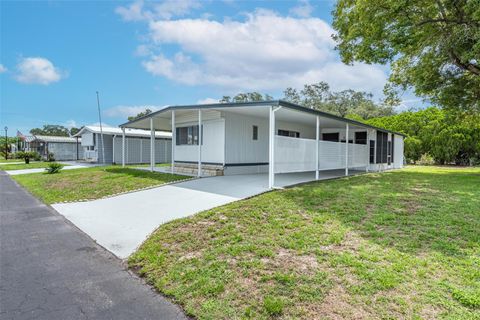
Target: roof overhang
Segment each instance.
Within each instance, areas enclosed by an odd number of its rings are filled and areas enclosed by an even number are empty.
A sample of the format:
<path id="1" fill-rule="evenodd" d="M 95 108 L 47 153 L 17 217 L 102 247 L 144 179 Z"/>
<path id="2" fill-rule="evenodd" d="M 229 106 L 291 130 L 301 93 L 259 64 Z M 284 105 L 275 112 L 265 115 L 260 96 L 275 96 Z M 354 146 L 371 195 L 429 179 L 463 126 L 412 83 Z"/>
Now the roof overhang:
<path id="1" fill-rule="evenodd" d="M 369 128 L 385 132 L 390 132 L 398 135 L 405 136 L 404 134 L 366 124 L 359 121 L 341 117 L 325 112 L 304 107 L 296 104 L 281 100 L 235 103 L 221 103 L 194 105 L 187 105 L 169 106 L 157 111 L 120 125 L 120 127 L 142 129 L 150 129 L 150 119 L 153 118 L 153 123 L 156 130 L 171 131 L 171 118 L 173 109 L 177 114 L 199 110 L 208 110 L 225 111 L 247 115 L 267 117 L 269 113 L 268 109 L 273 106 L 282 107 L 283 111 L 279 113 L 277 119 L 287 121 L 294 118 L 303 123 L 310 123 L 316 119 L 310 116 L 315 115 L 320 116 L 320 127 L 325 128 L 336 128 L 347 123 L 354 127 L 365 128 Z"/>

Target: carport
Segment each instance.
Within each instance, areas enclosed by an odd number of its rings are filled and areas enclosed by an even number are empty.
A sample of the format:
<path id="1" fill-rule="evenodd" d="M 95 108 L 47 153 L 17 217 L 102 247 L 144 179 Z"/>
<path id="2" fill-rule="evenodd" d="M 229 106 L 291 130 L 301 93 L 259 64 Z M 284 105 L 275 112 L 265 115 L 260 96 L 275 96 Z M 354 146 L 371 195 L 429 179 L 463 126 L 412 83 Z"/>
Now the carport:
<path id="1" fill-rule="evenodd" d="M 306 179 L 319 180 L 324 176 L 337 176 L 341 169 L 345 176 L 352 172 L 375 170 L 373 164 L 378 163 L 375 142 L 379 132 L 386 134 L 384 139 L 385 147 L 378 149 L 388 165 L 384 168 L 393 168 L 393 133 L 387 133 L 387 130 L 373 127 L 360 122 L 340 117 L 316 110 L 306 108 L 280 100 L 242 103 L 222 103 L 203 105 L 171 106 L 122 125 L 122 129 L 131 128 L 172 131 L 172 164 L 169 172 L 179 172 L 180 167 L 189 166 L 197 177 L 205 176 L 207 167 L 214 167 L 224 175 L 243 174 L 268 174 L 268 188 L 281 187 L 284 181 L 290 180 L 293 184 Z M 156 170 L 153 159 L 149 170 Z"/>

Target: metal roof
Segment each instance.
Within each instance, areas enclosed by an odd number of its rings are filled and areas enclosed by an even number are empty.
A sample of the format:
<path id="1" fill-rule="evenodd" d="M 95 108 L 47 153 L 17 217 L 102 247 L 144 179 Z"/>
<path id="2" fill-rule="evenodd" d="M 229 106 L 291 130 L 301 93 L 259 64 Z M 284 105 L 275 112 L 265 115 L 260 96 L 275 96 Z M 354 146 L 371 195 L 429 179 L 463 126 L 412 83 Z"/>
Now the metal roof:
<path id="1" fill-rule="evenodd" d="M 245 102 L 223 103 L 202 104 L 190 105 L 179 105 L 167 106 L 162 109 L 128 122 L 121 124 L 120 127 L 125 127 L 128 125 L 144 119 L 147 119 L 158 114 L 171 110 L 186 109 L 213 109 L 217 108 L 240 107 L 272 106 L 280 106 L 296 110 L 313 114 L 332 119 L 364 127 L 375 129 L 381 131 L 393 133 L 397 135 L 406 136 L 405 134 L 374 126 L 355 120 L 345 118 L 322 111 L 309 108 L 286 101 L 282 100 L 270 100 L 266 101 Z"/>
<path id="2" fill-rule="evenodd" d="M 125 128 L 125 136 L 151 137 L 151 134 L 149 130 L 137 129 Z M 110 135 L 122 135 L 122 129 L 117 127 L 102 127 L 103 134 Z M 78 133 L 73 136 L 80 136 L 86 131 L 87 131 L 99 134 L 101 133 L 99 126 L 83 126 Z M 171 132 L 157 131 L 156 130 L 155 135 L 158 138 L 171 138 Z"/>
<path id="3" fill-rule="evenodd" d="M 55 136 L 35 135 L 31 135 L 33 136 L 26 136 L 25 139 L 26 142 L 38 141 L 47 142 L 68 143 L 75 143 L 77 142 L 77 138 L 75 137 Z M 81 138 L 78 138 L 78 142 L 81 142 Z"/>

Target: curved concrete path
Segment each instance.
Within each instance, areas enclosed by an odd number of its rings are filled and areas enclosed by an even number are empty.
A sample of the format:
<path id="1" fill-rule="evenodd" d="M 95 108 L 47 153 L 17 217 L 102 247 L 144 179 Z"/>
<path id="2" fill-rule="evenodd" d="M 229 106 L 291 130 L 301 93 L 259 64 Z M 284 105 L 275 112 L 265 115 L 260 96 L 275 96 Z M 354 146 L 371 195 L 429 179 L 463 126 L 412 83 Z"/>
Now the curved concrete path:
<path id="1" fill-rule="evenodd" d="M 100 244 L 120 258 L 126 258 L 160 225 L 175 219 L 189 216 L 202 211 L 259 194 L 268 190 L 268 174 L 251 174 L 249 175 L 238 175 L 211 177 L 192 180 L 159 187 L 147 190 L 129 193 L 109 198 L 91 201 L 74 203 L 52 204 L 54 208 Z M 315 176 L 314 172 L 303 172 L 305 173 L 283 174 L 277 175 L 275 185 L 281 187 L 314 180 Z M 321 174 L 320 179 L 329 179 L 344 176 L 344 170 L 332 170 Z"/>
<path id="2" fill-rule="evenodd" d="M 0 171 L 0 320 L 47 319 L 113 319 L 117 320 L 150 319 L 186 319 L 180 309 L 153 291 L 138 278 L 126 271 L 121 261 L 98 245 L 52 209 L 38 201 L 8 177 L 4 172 Z"/>

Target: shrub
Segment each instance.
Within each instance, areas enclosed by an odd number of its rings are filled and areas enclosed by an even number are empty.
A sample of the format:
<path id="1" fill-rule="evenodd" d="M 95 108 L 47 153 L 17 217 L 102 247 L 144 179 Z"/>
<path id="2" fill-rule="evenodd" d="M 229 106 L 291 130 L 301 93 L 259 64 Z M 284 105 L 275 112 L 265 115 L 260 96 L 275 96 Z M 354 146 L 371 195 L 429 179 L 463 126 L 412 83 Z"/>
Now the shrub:
<path id="1" fill-rule="evenodd" d="M 40 154 L 38 152 L 30 151 L 19 151 L 21 152 L 17 152 L 16 157 L 20 159 L 24 159 L 26 164 L 28 164 L 30 159 L 35 159 L 33 160 L 39 161 L 41 158 Z"/>
<path id="2" fill-rule="evenodd" d="M 46 173 L 51 174 L 59 173 L 60 171 L 63 167 L 63 165 L 59 163 L 53 162 L 51 162 L 51 164 L 50 162 L 46 168 L 45 167 Z"/>
<path id="3" fill-rule="evenodd" d="M 51 153 L 48 153 L 47 160 L 49 162 L 53 162 L 55 161 L 55 157 L 53 153 L 49 152 Z"/>
<path id="4" fill-rule="evenodd" d="M 433 157 L 428 154 L 422 154 L 422 155 L 419 161 L 418 162 L 419 165 L 433 165 L 435 163 Z"/>

